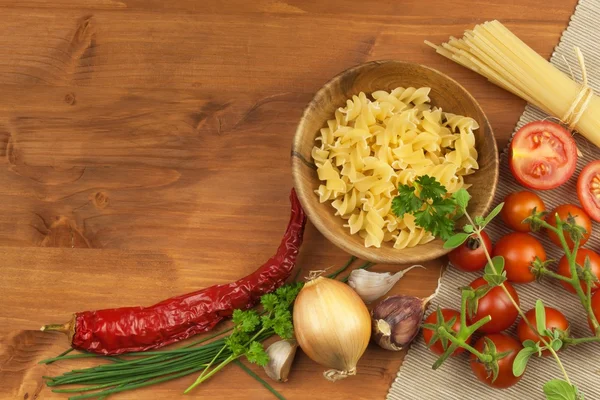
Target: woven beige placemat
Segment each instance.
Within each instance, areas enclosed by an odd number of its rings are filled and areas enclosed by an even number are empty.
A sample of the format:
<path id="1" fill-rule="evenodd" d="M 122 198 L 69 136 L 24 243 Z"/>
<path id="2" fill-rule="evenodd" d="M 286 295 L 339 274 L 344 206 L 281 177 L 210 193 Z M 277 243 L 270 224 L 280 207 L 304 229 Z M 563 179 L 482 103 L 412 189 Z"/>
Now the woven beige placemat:
<path id="1" fill-rule="evenodd" d="M 430 368 L 437 358 L 425 346 L 421 335 L 413 343 L 399 372 L 388 393 L 387 400 L 475 399 L 479 400 L 514 399 L 541 400 L 545 398 L 542 391 L 543 383 L 553 378 L 563 378 L 553 358 L 531 360 L 522 380 L 516 386 L 503 390 L 492 389 L 477 381 L 470 370 L 467 353 L 450 359 L 436 372 Z M 590 84 L 596 93 L 600 93 L 600 0 L 580 0 L 569 24 L 551 58 L 551 62 L 564 72 L 570 73 L 563 57 L 572 67 L 576 79 L 581 79 L 573 47 L 579 45 L 584 55 Z M 560 309 L 570 321 L 574 337 L 591 336 L 584 312 L 576 296 L 566 292 L 559 284 L 553 281 L 546 281 L 540 284 L 516 285 L 523 310 L 533 308 L 536 299 L 541 298 L 546 305 Z M 600 345 L 594 343 L 569 348 L 560 355 L 572 381 L 585 395 L 585 399 L 600 400 Z M 560 189 L 540 193 L 548 209 L 563 203 L 578 203 L 576 192 L 576 178 L 583 167 L 590 161 L 600 159 L 600 150 L 581 137 L 577 137 L 578 146 L 584 156 L 579 158 L 577 172 L 571 180 Z M 441 292 L 428 310 L 434 310 L 438 305 L 457 309 L 460 305 L 460 292 L 458 288 L 466 285 L 481 274 L 463 273 L 450 266 L 442 279 Z M 508 193 L 524 189 L 515 182 L 509 170 L 506 155 L 501 155 L 500 180 L 494 204 L 501 202 Z M 527 106 L 517 125 L 517 129 L 526 123 L 545 118 L 545 114 L 531 106 Z M 543 242 L 549 258 L 557 260 L 563 255 L 543 234 L 538 236 Z M 586 247 L 600 252 L 600 224 L 594 223 L 592 236 Z M 494 241 L 510 231 L 496 222 L 487 230 Z"/>

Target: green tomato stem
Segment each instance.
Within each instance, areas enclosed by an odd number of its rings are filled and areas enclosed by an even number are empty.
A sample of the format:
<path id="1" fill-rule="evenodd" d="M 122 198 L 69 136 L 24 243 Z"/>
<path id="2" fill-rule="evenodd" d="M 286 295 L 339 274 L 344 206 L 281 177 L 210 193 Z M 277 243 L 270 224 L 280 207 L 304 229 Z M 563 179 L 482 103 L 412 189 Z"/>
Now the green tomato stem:
<path id="1" fill-rule="evenodd" d="M 555 350 L 551 348 L 549 343 L 537 330 L 529 321 L 514 298 L 512 297 L 504 282 L 500 286 L 518 312 L 522 319 L 532 331 L 536 333 L 544 345 L 548 347 L 548 349 L 556 361 L 567 383 L 571 384 L 569 377 L 562 363 Z M 491 256 L 484 245 L 483 249 L 489 264 L 495 269 Z M 481 234 L 482 230 L 479 226 L 475 231 L 479 239 L 483 242 L 484 240 Z M 466 216 L 471 223 L 471 224 L 475 224 L 468 213 L 469 212 L 465 212 Z M 565 241 L 564 247 L 568 248 Z M 564 240 L 564 235 L 562 239 Z M 580 291 L 581 287 L 579 287 Z"/>
<path id="2" fill-rule="evenodd" d="M 486 355 L 480 352 L 473 347 L 466 343 L 466 342 L 463 338 L 455 337 L 450 333 L 443 327 L 439 327 L 438 330 L 439 335 L 444 337 L 457 346 L 463 348 L 473 354 L 480 359 L 483 363 L 491 362 L 493 358 L 489 355 Z"/>
<path id="3" fill-rule="evenodd" d="M 587 293 L 584 293 L 577 273 L 576 262 L 576 257 L 580 244 L 579 240 L 575 241 L 573 250 L 571 251 L 566 242 L 563 227 L 564 223 L 556 214 L 557 227 L 555 227 L 542 220 L 540 226 L 552 231 L 558 236 L 568 262 L 571 275 L 571 279 L 555 274 L 547 274 L 544 272 L 545 275 L 570 283 L 576 291 L 582 305 L 586 311 L 593 327 L 597 337 L 600 337 L 600 325 L 595 315 L 591 306 L 591 285 L 587 285 Z"/>
<path id="4" fill-rule="evenodd" d="M 592 337 L 578 338 L 567 338 L 565 339 L 565 343 L 569 345 L 576 345 L 584 343 L 595 342 L 600 342 L 600 337 L 596 336 Z"/>
<path id="5" fill-rule="evenodd" d="M 477 330 L 487 323 L 492 320 L 492 316 L 488 315 L 474 323 L 473 325 L 469 326 L 469 332 L 470 330 L 469 336 L 474 333 Z"/>
<path id="6" fill-rule="evenodd" d="M 466 319 L 467 310 L 466 312 L 467 306 L 467 300 L 468 302 L 467 295 L 466 297 L 464 290 L 461 294 L 461 310 L 460 314 L 461 324 L 461 328 L 463 327 L 467 327 L 467 317 Z"/>
<path id="7" fill-rule="evenodd" d="M 580 244 L 580 240 L 578 239 L 574 241 L 574 246 L 572 252 L 568 247 L 564 233 L 562 228 L 564 224 L 556 214 L 557 227 L 556 231 L 566 256 L 569 266 L 571 276 L 570 281 L 571 284 L 579 298 L 581 303 L 585 310 L 594 328 L 594 332 L 596 335 L 600 335 L 600 331 L 598 321 L 593 311 L 591 303 L 591 289 L 592 283 L 586 284 L 587 288 L 587 293 L 584 293 L 577 271 L 577 261 L 576 263 L 577 254 Z"/>
<path id="8" fill-rule="evenodd" d="M 563 281 L 567 283 L 572 283 L 572 279 L 566 277 L 544 268 L 545 269 L 540 269 L 540 273 L 544 276 Z"/>
<path id="9" fill-rule="evenodd" d="M 590 321 L 594 332 L 597 337 L 600 337 L 600 333 L 599 324 L 592 307 L 592 292 L 591 290 L 593 282 L 588 282 L 586 285 L 586 301 L 584 305 Z"/>

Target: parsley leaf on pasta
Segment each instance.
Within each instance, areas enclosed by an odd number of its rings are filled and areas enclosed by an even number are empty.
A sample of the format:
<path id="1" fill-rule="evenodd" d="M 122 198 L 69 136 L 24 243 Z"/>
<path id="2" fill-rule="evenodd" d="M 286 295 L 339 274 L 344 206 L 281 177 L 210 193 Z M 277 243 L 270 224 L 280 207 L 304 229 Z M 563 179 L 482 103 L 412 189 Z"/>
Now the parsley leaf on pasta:
<path id="1" fill-rule="evenodd" d="M 396 216 L 401 217 L 407 213 L 413 214 L 423 207 L 423 202 L 420 198 L 416 196 L 415 191 L 415 186 L 401 185 L 397 188 L 399 193 L 392 201 L 392 210 Z"/>
<path id="2" fill-rule="evenodd" d="M 455 212 L 457 207 L 456 200 L 452 198 L 446 198 L 444 199 L 434 199 L 431 204 L 436 210 L 436 212 L 442 216 L 446 216 L 449 220 L 451 214 Z"/>
<path id="3" fill-rule="evenodd" d="M 402 217 L 406 212 L 415 216 L 415 224 L 429 232 L 433 235 L 446 240 L 453 235 L 455 222 L 452 217 L 460 207 L 456 197 L 447 197 L 447 191 L 445 187 L 433 177 L 424 175 L 419 177 L 415 181 L 414 186 L 404 185 L 400 185 L 398 189 L 399 194 L 392 200 L 392 210 L 397 216 Z M 418 196 L 415 186 L 418 186 Z"/>
<path id="4" fill-rule="evenodd" d="M 435 200 L 443 197 L 447 192 L 446 188 L 433 177 L 426 175 L 424 175 L 419 177 L 415 180 L 415 184 L 419 186 L 420 190 L 420 195 L 421 199 L 430 199 Z"/>

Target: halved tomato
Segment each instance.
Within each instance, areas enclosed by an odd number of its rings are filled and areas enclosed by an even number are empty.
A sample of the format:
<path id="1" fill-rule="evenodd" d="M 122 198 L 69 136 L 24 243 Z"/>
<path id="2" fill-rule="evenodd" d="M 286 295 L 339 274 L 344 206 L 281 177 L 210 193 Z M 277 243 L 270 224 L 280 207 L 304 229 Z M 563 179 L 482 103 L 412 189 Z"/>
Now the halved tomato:
<path id="1" fill-rule="evenodd" d="M 569 180 L 575 171 L 577 158 L 577 150 L 575 142 L 571 134 L 563 127 L 555 123 L 547 121 L 536 121 L 523 126 L 514 136 L 509 149 L 509 165 L 514 176 L 520 184 L 528 188 L 542 190 L 553 189 Z"/>
<path id="2" fill-rule="evenodd" d="M 600 160 L 589 163 L 584 169 L 583 169 L 579 176 L 577 184 L 577 194 L 584 209 L 593 220 L 600 222 Z"/>

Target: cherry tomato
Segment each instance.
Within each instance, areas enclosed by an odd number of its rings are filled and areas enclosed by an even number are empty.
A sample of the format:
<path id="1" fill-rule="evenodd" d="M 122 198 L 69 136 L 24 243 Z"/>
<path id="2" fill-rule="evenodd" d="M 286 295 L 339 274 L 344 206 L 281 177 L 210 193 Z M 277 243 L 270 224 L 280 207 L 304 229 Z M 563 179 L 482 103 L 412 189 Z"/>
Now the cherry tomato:
<path id="1" fill-rule="evenodd" d="M 470 272 L 481 270 L 487 263 L 487 258 L 484 249 L 478 237 L 475 234 L 470 237 L 460 246 L 450 252 L 448 256 L 450 261 L 456 268 Z M 481 233 L 485 247 L 490 255 L 492 252 L 492 243 L 489 237 L 485 232 L 481 232 Z"/>
<path id="2" fill-rule="evenodd" d="M 529 269 L 537 256 L 542 261 L 546 261 L 546 253 L 541 243 L 532 236 L 526 233 L 516 232 L 503 236 L 497 243 L 493 251 L 494 256 L 500 256 L 504 257 L 506 274 L 508 281 L 516 283 L 528 283 L 534 281 L 535 277 Z"/>
<path id="3" fill-rule="evenodd" d="M 600 160 L 589 163 L 584 169 L 583 169 L 579 176 L 577 184 L 577 190 L 578 196 L 583 207 L 589 216 L 596 221 L 600 223 Z"/>
<path id="4" fill-rule="evenodd" d="M 598 321 L 600 322 L 600 291 L 598 291 L 593 294 L 592 299 L 592 309 L 595 316 Z M 594 329 L 591 320 L 588 319 L 588 321 L 591 331 L 594 332 Z"/>
<path id="5" fill-rule="evenodd" d="M 452 318 L 456 319 L 451 328 L 454 332 L 458 332 L 461 326 L 460 319 L 460 312 L 453 309 L 441 309 L 444 322 L 449 322 Z M 430 341 L 434 334 L 432 330 L 425 328 L 423 330 L 423 335 L 425 342 L 433 353 L 440 355 L 444 353 L 445 351 L 440 340 L 437 340 L 433 345 L 429 346 Z M 425 320 L 424 324 L 437 324 L 438 320 L 436 311 L 433 311 Z M 458 347 L 452 354 L 453 357 L 465 351 L 464 348 Z M 469 343 L 471 338 L 466 341 Z"/>
<path id="6" fill-rule="evenodd" d="M 512 370 L 514 359 L 518 353 L 523 347 L 519 341 L 505 334 L 499 333 L 494 334 L 490 334 L 479 339 L 474 345 L 475 349 L 481 352 L 485 349 L 486 338 L 490 339 L 495 344 L 497 353 L 510 352 L 510 353 L 498 361 L 499 373 L 496 380 L 492 382 L 492 375 L 485 365 L 478 361 L 477 357 L 472 353 L 470 357 L 470 365 L 473 372 L 478 380 L 494 388 L 507 388 L 514 385 L 520 381 L 522 375 L 518 377 L 514 376 Z"/>
<path id="7" fill-rule="evenodd" d="M 496 333 L 504 330 L 510 327 L 514 323 L 518 316 L 518 312 L 502 288 L 498 286 L 493 288 L 484 296 L 479 299 L 478 304 L 477 311 L 472 317 L 468 318 L 470 325 L 489 315 L 493 319 L 481 327 L 479 331 L 485 333 Z M 519 304 L 519 298 L 517 293 L 510 283 L 506 282 L 504 284 L 514 300 Z M 471 288 L 475 289 L 488 283 L 482 278 L 477 278 L 470 285 Z"/>
<path id="8" fill-rule="evenodd" d="M 531 232 L 530 223 L 522 223 L 522 221 L 531 215 L 534 209 L 538 212 L 545 211 L 545 206 L 541 198 L 534 193 L 527 191 L 521 191 L 507 195 L 504 201 L 504 205 L 501 212 L 501 216 L 505 224 L 513 230 L 521 232 Z"/>
<path id="9" fill-rule="evenodd" d="M 557 207 L 550 213 L 547 215 L 546 219 L 549 224 L 555 227 L 557 226 L 555 216 L 557 213 L 562 221 L 566 221 L 569 215 L 572 215 L 575 219 L 575 223 L 585 229 L 586 233 L 580 242 L 581 247 L 585 244 L 589 238 L 592 232 L 592 224 L 587 214 L 580 208 L 571 204 L 565 204 Z M 548 231 L 548 236 L 556 245 L 562 248 L 562 245 L 557 234 L 549 230 Z M 572 250 L 574 244 L 568 232 L 565 232 L 565 238 L 568 246 Z"/>
<path id="10" fill-rule="evenodd" d="M 546 329 L 551 331 L 555 329 L 567 331 L 569 323 L 564 315 L 559 311 L 550 307 L 545 307 L 546 323 Z M 539 336 L 527 325 L 522 318 L 517 325 L 517 335 L 520 341 L 524 342 L 527 340 L 531 340 L 538 343 L 540 340 Z M 536 316 L 536 312 L 535 308 L 528 311 L 525 315 L 527 319 L 533 327 L 537 327 Z M 543 357 L 551 354 L 547 349 L 542 352 Z M 548 335 L 543 335 L 544 339 L 549 342 L 552 340 Z"/>
<path id="11" fill-rule="evenodd" d="M 523 126 L 514 136 L 509 149 L 509 164 L 512 173 L 519 183 L 528 188 L 543 190 L 552 189 L 557 187 L 569 180 L 575 171 L 577 158 L 576 145 L 574 139 L 568 131 L 558 124 L 547 121 L 536 121 Z"/>
<path id="12" fill-rule="evenodd" d="M 600 279 L 600 255 L 593 251 L 581 248 L 577 251 L 576 262 L 583 268 L 586 257 L 589 257 L 591 266 L 592 273 Z M 565 256 L 560 259 L 557 271 L 557 273 L 563 276 L 570 278 L 571 276 L 569 264 Z M 572 293 L 576 293 L 575 288 L 567 282 L 559 281 L 565 289 Z M 594 292 L 600 288 L 600 282 L 596 282 L 592 288 L 592 292 Z M 581 281 L 581 286 L 585 294 L 587 290 L 587 284 Z"/>

